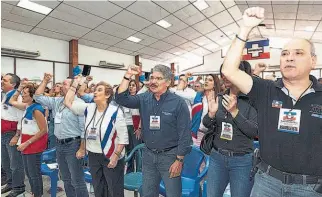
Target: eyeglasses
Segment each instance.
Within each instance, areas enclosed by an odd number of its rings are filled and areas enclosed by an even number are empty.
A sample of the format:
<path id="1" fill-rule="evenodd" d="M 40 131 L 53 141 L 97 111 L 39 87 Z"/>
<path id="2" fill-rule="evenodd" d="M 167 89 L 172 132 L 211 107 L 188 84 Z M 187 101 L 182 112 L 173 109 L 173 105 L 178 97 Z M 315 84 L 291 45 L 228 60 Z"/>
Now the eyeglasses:
<path id="1" fill-rule="evenodd" d="M 160 81 L 164 79 L 165 78 L 159 77 L 155 77 L 151 76 L 150 79 L 152 82 L 153 80 Z"/>

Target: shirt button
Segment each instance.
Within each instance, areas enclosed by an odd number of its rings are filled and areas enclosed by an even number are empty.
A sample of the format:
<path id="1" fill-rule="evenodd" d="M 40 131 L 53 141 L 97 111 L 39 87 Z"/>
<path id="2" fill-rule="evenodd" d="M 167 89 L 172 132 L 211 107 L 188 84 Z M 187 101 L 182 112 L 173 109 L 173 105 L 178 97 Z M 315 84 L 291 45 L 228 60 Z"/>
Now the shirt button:
<path id="1" fill-rule="evenodd" d="M 153 144 L 154 144 L 153 140 L 152 143 Z"/>

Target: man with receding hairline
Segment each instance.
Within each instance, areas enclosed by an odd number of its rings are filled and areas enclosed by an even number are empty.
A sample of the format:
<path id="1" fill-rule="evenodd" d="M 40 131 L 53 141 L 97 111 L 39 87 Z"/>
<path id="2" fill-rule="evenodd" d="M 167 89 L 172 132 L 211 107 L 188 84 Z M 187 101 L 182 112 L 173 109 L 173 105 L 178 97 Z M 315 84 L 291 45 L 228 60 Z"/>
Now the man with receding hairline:
<path id="1" fill-rule="evenodd" d="M 251 197 L 275 196 L 322 197 L 322 86 L 314 76 L 310 75 L 311 70 L 315 68 L 317 61 L 314 46 L 311 42 L 305 39 L 293 39 L 285 45 L 281 53 L 280 62 L 280 70 L 283 77 L 275 82 L 261 79 L 257 77 L 251 77 L 240 71 L 238 68 L 243 50 L 251 30 L 264 20 L 264 9 L 256 7 L 254 8 L 248 8 L 243 15 L 243 23 L 240 30 L 227 53 L 222 71 L 227 78 L 252 100 L 258 111 L 258 117 L 260 149 L 260 163 L 257 165 L 258 171 L 255 176 L 255 181 Z"/>

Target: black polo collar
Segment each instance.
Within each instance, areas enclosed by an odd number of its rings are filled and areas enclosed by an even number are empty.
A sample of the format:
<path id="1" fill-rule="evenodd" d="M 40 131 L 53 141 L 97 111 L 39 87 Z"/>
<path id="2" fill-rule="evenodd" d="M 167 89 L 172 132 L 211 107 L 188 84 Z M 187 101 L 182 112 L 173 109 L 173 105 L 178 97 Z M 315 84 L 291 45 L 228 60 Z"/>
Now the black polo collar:
<path id="1" fill-rule="evenodd" d="M 322 85 L 318 83 L 317 79 L 312 75 L 311 76 L 310 74 L 309 79 L 313 82 L 312 87 L 315 91 L 317 91 L 321 92 L 322 90 Z M 285 87 L 283 83 L 283 80 L 281 79 L 279 79 L 274 83 L 276 87 L 282 89 L 284 87 Z"/>

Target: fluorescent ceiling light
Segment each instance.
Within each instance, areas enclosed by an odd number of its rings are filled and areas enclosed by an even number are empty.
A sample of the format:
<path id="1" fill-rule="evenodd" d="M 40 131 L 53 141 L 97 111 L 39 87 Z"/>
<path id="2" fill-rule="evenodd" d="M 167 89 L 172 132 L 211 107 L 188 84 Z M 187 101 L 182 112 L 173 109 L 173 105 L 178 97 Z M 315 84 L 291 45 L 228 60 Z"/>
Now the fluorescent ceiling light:
<path id="1" fill-rule="evenodd" d="M 39 13 L 46 15 L 48 15 L 52 10 L 52 9 L 33 2 L 31 2 L 28 0 L 20 0 L 18 4 L 16 5 L 19 7 L 23 8 Z"/>
<path id="2" fill-rule="evenodd" d="M 160 21 L 155 24 L 157 24 L 162 27 L 165 28 L 167 28 L 171 26 L 171 24 L 164 20 L 160 20 Z"/>
<path id="3" fill-rule="evenodd" d="M 201 11 L 209 7 L 209 5 L 203 0 L 198 0 L 192 4 L 194 5 Z"/>
<path id="4" fill-rule="evenodd" d="M 141 39 L 131 36 L 127 38 L 127 40 L 137 43 L 141 41 Z"/>

